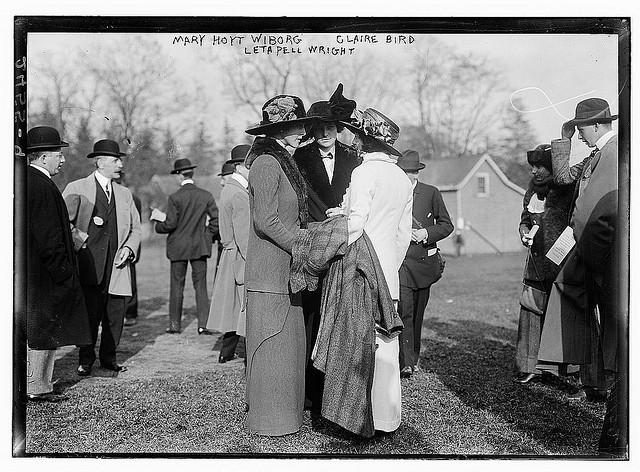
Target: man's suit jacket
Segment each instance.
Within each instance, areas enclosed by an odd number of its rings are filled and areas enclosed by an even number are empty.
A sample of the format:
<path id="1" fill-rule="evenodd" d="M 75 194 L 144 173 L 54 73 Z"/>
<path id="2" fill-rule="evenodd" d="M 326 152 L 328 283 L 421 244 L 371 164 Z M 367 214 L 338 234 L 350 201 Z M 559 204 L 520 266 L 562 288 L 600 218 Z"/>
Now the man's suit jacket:
<path id="1" fill-rule="evenodd" d="M 91 339 L 86 308 L 80 284 L 69 221 L 68 212 L 61 194 L 54 182 L 40 171 L 29 166 L 27 172 L 27 272 L 26 285 L 27 299 L 26 330 L 28 346 L 33 349 L 55 349 L 60 346 L 89 344 Z"/>
<path id="2" fill-rule="evenodd" d="M 97 192 L 101 191 L 93 173 L 87 177 L 69 183 L 63 193 L 69 214 L 69 219 L 71 223 L 75 249 L 78 253 L 78 259 L 82 260 L 80 277 L 83 283 L 101 279 L 102 275 L 101 270 L 107 257 L 106 247 L 93 245 L 89 237 L 89 225 L 95 225 L 96 208 Z M 140 217 L 135 205 L 130 190 L 112 181 L 113 196 L 115 200 L 117 223 L 117 247 L 116 252 L 125 246 L 131 249 L 135 258 L 139 250 L 141 238 L 141 230 Z M 113 295 L 131 296 L 132 292 L 131 285 L 130 266 L 129 262 L 120 268 L 116 268 L 114 260 L 108 287 L 108 292 Z M 89 254 L 81 254 L 80 251 L 89 251 Z M 85 248 L 81 247 L 86 244 Z"/>
<path id="3" fill-rule="evenodd" d="M 335 145 L 335 162 L 332 182 L 330 182 L 316 142 L 311 143 L 297 149 L 293 156 L 302 174 L 311 190 L 308 194 L 308 208 L 310 220 L 315 221 L 323 221 L 326 217 L 326 210 L 340 205 L 347 188 L 350 182 L 353 169 L 359 165 L 359 160 L 354 150 L 336 140 Z"/>
<path id="4" fill-rule="evenodd" d="M 155 227 L 156 232 L 162 234 L 168 232 L 166 254 L 170 261 L 180 261 L 197 259 L 205 256 L 210 258 L 213 240 L 218 237 L 218 210 L 212 194 L 205 190 L 197 187 L 193 184 L 187 183 L 174 193 L 169 196 L 165 222 L 156 222 Z M 207 225 L 207 216 L 209 220 Z"/>
<path id="5" fill-rule="evenodd" d="M 425 288 L 430 286 L 438 280 L 441 276 L 440 262 L 437 256 L 437 242 L 447 237 L 453 230 L 453 225 L 441 194 L 436 187 L 419 182 L 417 182 L 413 192 L 413 217 L 412 226 L 415 230 L 421 227 L 427 229 L 428 237 L 425 243 L 411 242 L 400 270 L 400 283 L 411 288 Z"/>

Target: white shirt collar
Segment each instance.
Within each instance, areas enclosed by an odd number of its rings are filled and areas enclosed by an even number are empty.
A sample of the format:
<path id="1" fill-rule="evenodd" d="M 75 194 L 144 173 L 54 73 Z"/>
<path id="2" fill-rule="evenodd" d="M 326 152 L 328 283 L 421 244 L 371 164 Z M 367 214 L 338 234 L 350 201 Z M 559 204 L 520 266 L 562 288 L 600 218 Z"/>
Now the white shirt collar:
<path id="1" fill-rule="evenodd" d="M 374 161 L 381 161 L 393 163 L 397 163 L 397 156 L 390 155 L 383 152 L 372 152 L 368 153 L 363 153 L 363 162 Z"/>
<path id="2" fill-rule="evenodd" d="M 182 186 L 183 186 L 187 184 L 194 184 L 194 183 L 193 179 L 187 178 L 188 179 L 184 179 L 180 184 Z"/>
<path id="3" fill-rule="evenodd" d="M 321 158 L 326 158 L 328 154 L 332 154 L 332 155 L 335 159 L 335 144 L 327 151 L 322 150 L 324 149 L 318 148 L 320 153 Z"/>
<path id="4" fill-rule="evenodd" d="M 51 176 L 48 170 L 45 168 L 34 164 L 30 164 L 30 166 L 37 169 L 43 173 L 48 177 L 51 178 Z"/>
<path id="5" fill-rule="evenodd" d="M 412 189 L 415 189 L 417 185 L 418 181 L 417 178 L 413 183 L 412 187 L 414 188 Z"/>
<path id="6" fill-rule="evenodd" d="M 249 184 L 247 179 L 243 176 L 241 174 L 237 173 L 234 172 L 231 176 L 231 178 L 235 180 L 241 184 L 245 189 L 248 189 Z"/>
<path id="7" fill-rule="evenodd" d="M 605 146 L 610 139 L 616 135 L 615 131 L 611 130 L 599 138 L 596 143 L 596 147 L 600 150 Z"/>
<path id="8" fill-rule="evenodd" d="M 108 178 L 103 175 L 98 171 L 96 170 L 94 173 L 95 177 L 100 185 L 104 188 L 106 188 L 110 185 L 111 181 L 112 180 Z"/>

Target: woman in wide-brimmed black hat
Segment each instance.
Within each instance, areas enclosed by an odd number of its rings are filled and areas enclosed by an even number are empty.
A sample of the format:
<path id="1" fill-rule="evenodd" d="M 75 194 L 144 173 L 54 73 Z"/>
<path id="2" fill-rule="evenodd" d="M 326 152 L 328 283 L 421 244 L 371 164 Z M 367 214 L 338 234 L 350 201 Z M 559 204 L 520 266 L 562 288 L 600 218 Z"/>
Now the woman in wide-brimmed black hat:
<path id="1" fill-rule="evenodd" d="M 278 436 L 297 432 L 301 426 L 304 401 L 305 331 L 302 307 L 298 295 L 290 294 L 289 277 L 293 241 L 298 230 L 307 224 L 306 186 L 292 156 L 305 132 L 304 123 L 308 121 L 302 99 L 291 95 L 277 95 L 262 106 L 262 121 L 246 130 L 248 134 L 257 135 L 244 162 L 249 169 L 249 190 L 251 221 L 245 273 L 247 296 L 246 331 L 247 357 L 247 394 L 248 412 L 246 423 L 248 429 L 261 435 Z"/>

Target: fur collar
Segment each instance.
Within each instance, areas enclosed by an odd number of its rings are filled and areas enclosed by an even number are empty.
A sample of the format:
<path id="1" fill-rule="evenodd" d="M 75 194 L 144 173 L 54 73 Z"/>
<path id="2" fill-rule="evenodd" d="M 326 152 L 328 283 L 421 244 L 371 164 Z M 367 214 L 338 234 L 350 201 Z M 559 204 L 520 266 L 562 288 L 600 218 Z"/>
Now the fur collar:
<path id="1" fill-rule="evenodd" d="M 302 228 L 306 228 L 306 225 L 308 217 L 306 184 L 293 158 L 275 139 L 268 137 L 256 137 L 247 155 L 245 162 L 246 166 L 250 168 L 252 163 L 259 155 L 269 155 L 273 157 L 277 160 L 286 176 L 293 188 L 297 196 L 300 222 Z"/>

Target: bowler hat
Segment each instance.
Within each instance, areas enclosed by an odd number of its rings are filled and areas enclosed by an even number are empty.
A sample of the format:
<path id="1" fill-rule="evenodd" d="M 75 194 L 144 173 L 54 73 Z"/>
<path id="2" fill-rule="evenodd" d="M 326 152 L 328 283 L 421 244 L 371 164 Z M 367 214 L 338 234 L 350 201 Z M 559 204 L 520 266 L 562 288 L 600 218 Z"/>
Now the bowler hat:
<path id="1" fill-rule="evenodd" d="M 424 168 L 425 168 L 425 164 L 420 162 L 420 160 L 418 152 L 414 150 L 405 150 L 402 154 L 402 156 L 398 158 L 397 164 L 400 168 L 406 172 L 416 172 Z"/>
<path id="2" fill-rule="evenodd" d="M 244 159 L 240 160 L 236 159 L 232 159 L 227 161 L 223 164 L 221 171 L 218 175 L 219 176 L 223 176 L 232 174 L 235 172 L 235 168 L 238 163 L 244 162 Z"/>
<path id="3" fill-rule="evenodd" d="M 177 159 L 174 163 L 174 169 L 169 173 L 173 174 L 177 174 L 183 171 L 193 169 L 197 167 L 197 165 L 192 165 L 189 159 L 187 158 L 183 158 L 181 159 Z"/>
<path id="4" fill-rule="evenodd" d="M 271 134 L 291 124 L 302 123 L 309 121 L 306 115 L 304 104 L 300 98 L 292 95 L 277 95 L 266 102 L 262 107 L 262 120 L 258 123 L 250 126 L 245 132 L 251 135 Z"/>
<path id="5" fill-rule="evenodd" d="M 247 154 L 251 146 L 247 144 L 242 144 L 235 146 L 231 151 L 231 160 L 239 160 L 244 161 Z"/>
<path id="6" fill-rule="evenodd" d="M 120 157 L 127 155 L 124 153 L 120 152 L 118 142 L 108 139 L 104 139 L 96 142 L 93 147 L 93 152 L 87 155 L 87 158 L 91 158 L 101 156 L 105 156 Z"/>
<path id="7" fill-rule="evenodd" d="M 68 147 L 68 143 L 62 141 L 58 132 L 55 128 L 47 126 L 37 126 L 29 130 L 27 134 L 27 152 L 51 150 L 52 149 L 58 149 L 64 147 Z"/>
<path id="8" fill-rule="evenodd" d="M 589 98 L 578 103 L 576 107 L 575 116 L 572 120 L 568 121 L 565 125 L 571 126 L 584 125 L 589 125 L 597 123 L 609 123 L 619 117 L 616 115 L 611 115 L 608 102 L 606 100 L 599 98 Z"/>

